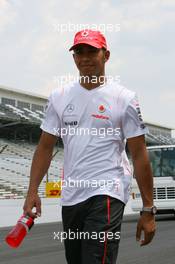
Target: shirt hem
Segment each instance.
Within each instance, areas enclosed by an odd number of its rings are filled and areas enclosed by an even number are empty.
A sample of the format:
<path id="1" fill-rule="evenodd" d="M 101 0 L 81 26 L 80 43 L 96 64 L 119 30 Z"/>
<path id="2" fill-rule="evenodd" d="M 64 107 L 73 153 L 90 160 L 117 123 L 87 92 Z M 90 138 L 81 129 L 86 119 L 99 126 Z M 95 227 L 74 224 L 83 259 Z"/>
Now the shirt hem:
<path id="1" fill-rule="evenodd" d="M 149 131 L 150 130 L 146 129 L 142 131 L 138 131 L 137 133 L 130 135 L 126 136 L 125 138 L 127 139 L 139 136 L 147 134 Z"/>
<path id="2" fill-rule="evenodd" d="M 101 191 L 100 193 L 98 192 L 90 195 L 88 195 L 82 199 L 77 199 L 76 201 L 72 202 L 65 202 L 61 200 L 61 206 L 70 206 L 75 205 L 79 203 L 83 202 L 88 199 L 94 196 L 99 195 L 108 195 L 119 200 L 125 204 L 126 206 L 126 204 L 128 200 L 129 199 L 122 199 L 121 196 L 117 195 L 114 195 L 110 193 L 106 192 L 102 193 Z"/>
<path id="3" fill-rule="evenodd" d="M 41 125 L 40 128 L 41 129 L 45 132 L 58 137 L 61 136 L 57 133 L 55 133 L 49 129 L 44 127 Z"/>

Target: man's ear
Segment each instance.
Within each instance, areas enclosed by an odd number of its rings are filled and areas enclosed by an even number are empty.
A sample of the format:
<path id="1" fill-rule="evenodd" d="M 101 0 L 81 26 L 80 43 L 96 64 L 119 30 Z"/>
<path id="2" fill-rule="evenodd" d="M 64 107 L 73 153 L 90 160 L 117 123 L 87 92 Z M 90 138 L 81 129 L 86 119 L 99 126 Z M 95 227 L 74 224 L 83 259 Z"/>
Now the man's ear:
<path id="1" fill-rule="evenodd" d="M 107 62 L 109 60 L 110 56 L 110 51 L 108 50 L 106 50 L 104 54 L 104 62 Z"/>

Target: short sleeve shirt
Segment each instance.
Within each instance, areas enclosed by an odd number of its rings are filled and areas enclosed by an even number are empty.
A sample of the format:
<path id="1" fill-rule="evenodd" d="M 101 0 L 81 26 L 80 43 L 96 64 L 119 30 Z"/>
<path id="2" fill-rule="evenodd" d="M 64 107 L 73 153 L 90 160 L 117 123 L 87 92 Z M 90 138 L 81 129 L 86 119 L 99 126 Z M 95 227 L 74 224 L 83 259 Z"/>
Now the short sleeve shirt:
<path id="1" fill-rule="evenodd" d="M 62 205 L 72 205 L 85 200 L 94 195 L 106 194 L 118 199 L 126 203 L 129 197 L 132 177 L 132 170 L 125 151 L 126 139 L 142 135 L 149 132 L 142 119 L 138 99 L 136 93 L 114 82 L 108 83 L 91 90 L 87 90 L 78 83 L 74 83 L 67 86 L 62 90 L 56 89 L 51 93 L 46 110 L 45 118 L 41 126 L 42 130 L 53 135 L 62 137 L 64 147 L 64 177 L 62 185 L 62 197 L 61 199 Z"/>

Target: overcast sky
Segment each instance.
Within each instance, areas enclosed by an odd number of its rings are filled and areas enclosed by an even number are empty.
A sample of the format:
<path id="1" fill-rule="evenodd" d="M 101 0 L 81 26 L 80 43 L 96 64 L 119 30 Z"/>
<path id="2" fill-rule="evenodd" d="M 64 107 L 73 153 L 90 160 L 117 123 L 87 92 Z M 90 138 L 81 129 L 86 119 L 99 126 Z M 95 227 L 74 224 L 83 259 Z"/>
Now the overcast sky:
<path id="1" fill-rule="evenodd" d="M 60 76 L 72 75 L 76 75 L 77 71 L 74 65 L 71 54 L 67 49 L 72 45 L 74 34 L 76 31 L 82 28 L 85 23 L 89 27 L 95 27 L 102 30 L 106 36 L 111 54 L 110 60 L 106 66 L 106 74 L 114 77 L 120 76 L 120 82 L 128 88 L 136 91 L 139 97 L 143 116 L 145 121 L 153 122 L 175 128 L 175 68 L 174 64 L 175 60 L 175 0 L 110 0 L 106 1 L 82 0 L 66 1 L 54 0 L 0 0 L 0 85 L 6 86 L 32 92 L 43 95 L 49 95 L 52 89 L 58 87 Z"/>

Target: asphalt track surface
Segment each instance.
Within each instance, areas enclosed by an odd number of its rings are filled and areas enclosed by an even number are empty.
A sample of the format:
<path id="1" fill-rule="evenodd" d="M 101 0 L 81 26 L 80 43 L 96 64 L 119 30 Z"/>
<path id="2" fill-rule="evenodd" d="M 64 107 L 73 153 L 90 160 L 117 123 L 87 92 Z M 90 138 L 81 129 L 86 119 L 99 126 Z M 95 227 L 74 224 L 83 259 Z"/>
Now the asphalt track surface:
<path id="1" fill-rule="evenodd" d="M 117 264 L 175 264 L 175 218 L 171 215 L 156 216 L 157 228 L 157 232 L 152 243 L 144 247 L 139 246 L 135 239 L 135 235 L 137 220 L 138 216 L 125 216 L 122 226 L 121 239 L 118 259 Z M 40 224 L 33 226 L 30 232 L 23 242 L 21 246 L 17 249 L 10 248 L 4 241 L 5 236 L 11 228 L 0 228 L 0 264 L 49 264 L 66 264 L 64 253 L 64 247 L 60 240 L 54 238 L 54 232 L 58 232 L 62 230 L 62 224 L 58 222 L 59 223 L 54 223 Z"/>

